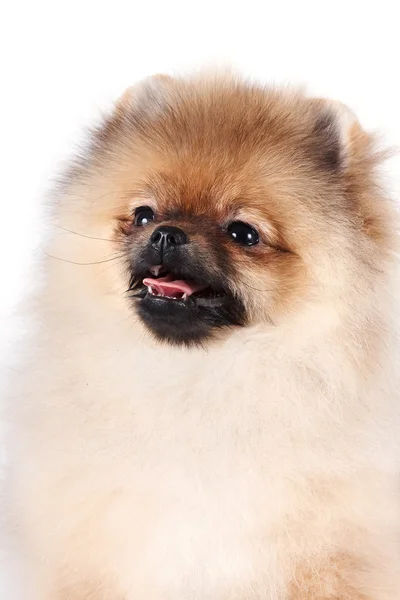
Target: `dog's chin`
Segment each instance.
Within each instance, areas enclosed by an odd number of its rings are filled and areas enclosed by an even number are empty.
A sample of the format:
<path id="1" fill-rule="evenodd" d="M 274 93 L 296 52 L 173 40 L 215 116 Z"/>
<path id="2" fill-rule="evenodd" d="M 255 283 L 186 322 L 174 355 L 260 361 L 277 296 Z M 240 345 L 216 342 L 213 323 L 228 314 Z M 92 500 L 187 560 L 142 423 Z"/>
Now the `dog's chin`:
<path id="1" fill-rule="evenodd" d="M 176 346 L 189 346 L 203 345 L 214 337 L 216 332 L 226 328 L 245 326 L 246 319 L 244 306 L 241 301 L 233 296 L 231 292 L 221 286 L 217 288 L 203 285 L 202 289 L 190 295 L 172 296 L 159 294 L 156 289 L 143 285 L 143 279 L 135 285 L 135 292 L 132 296 L 135 311 L 148 330 L 158 341 L 163 342 Z"/>

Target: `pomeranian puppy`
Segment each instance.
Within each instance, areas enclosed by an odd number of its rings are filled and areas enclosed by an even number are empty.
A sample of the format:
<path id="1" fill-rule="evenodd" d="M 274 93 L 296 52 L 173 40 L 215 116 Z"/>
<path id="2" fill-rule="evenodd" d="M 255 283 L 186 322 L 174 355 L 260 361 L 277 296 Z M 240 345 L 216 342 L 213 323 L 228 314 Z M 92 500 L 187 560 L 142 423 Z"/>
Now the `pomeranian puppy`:
<path id="1" fill-rule="evenodd" d="M 42 265 L 43 282 L 27 307 L 36 324 L 11 387 L 12 451 L 9 484 L 10 517 L 31 579 L 25 600 L 398 600 L 400 596 L 400 427 L 398 325 L 397 211 L 380 186 L 377 170 L 381 156 L 350 110 L 338 103 L 306 97 L 302 91 L 268 89 L 224 75 L 173 78 L 154 76 L 128 90 L 92 137 L 88 148 L 70 167 L 51 202 L 53 230 Z"/>

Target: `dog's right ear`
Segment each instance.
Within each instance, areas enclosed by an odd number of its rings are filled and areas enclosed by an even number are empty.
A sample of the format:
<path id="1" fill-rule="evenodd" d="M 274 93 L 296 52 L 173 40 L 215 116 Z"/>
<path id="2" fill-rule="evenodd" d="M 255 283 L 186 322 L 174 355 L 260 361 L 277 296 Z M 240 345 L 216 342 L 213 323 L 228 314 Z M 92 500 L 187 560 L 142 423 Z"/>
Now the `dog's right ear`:
<path id="1" fill-rule="evenodd" d="M 133 123 L 136 125 L 141 124 L 143 115 L 147 117 L 156 117 L 164 112 L 166 107 L 168 106 L 170 93 L 174 83 L 174 79 L 167 75 L 158 74 L 148 77 L 128 88 L 125 91 L 116 102 L 112 111 L 94 131 L 95 146 L 99 152 L 111 147 L 116 141 L 120 139 L 121 134 L 128 131 Z"/>
<path id="2" fill-rule="evenodd" d="M 147 108 L 151 110 L 154 107 L 162 108 L 163 104 L 167 101 L 168 94 L 173 86 L 174 80 L 171 76 L 163 74 L 155 74 L 144 79 L 126 89 L 116 104 L 116 110 L 121 114 L 128 112 L 133 109 Z"/>

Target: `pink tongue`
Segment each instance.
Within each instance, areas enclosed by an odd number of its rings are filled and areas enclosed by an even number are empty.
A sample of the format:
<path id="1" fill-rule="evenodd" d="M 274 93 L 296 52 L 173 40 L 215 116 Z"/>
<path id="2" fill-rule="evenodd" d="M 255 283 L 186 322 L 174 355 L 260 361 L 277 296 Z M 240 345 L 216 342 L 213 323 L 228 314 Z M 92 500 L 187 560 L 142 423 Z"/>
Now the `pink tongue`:
<path id="1" fill-rule="evenodd" d="M 196 292 L 205 288 L 206 286 L 195 284 L 197 283 L 180 280 L 173 280 L 172 275 L 168 275 L 157 279 L 149 278 L 145 278 L 142 283 L 154 291 L 156 291 L 159 296 L 174 297 L 179 297 L 185 294 L 189 296 Z"/>

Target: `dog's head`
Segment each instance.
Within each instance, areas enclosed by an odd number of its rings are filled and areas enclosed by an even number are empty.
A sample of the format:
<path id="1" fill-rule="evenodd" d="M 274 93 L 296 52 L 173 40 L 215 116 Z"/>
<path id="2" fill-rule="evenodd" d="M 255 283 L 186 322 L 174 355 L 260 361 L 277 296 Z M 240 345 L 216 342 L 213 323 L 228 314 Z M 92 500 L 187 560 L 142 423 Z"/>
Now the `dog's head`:
<path id="1" fill-rule="evenodd" d="M 360 262 L 373 260 L 373 253 L 386 247 L 389 234 L 386 203 L 373 198 L 375 158 L 369 137 L 364 133 L 350 111 L 338 104 L 308 98 L 300 93 L 270 90 L 228 79 L 215 78 L 190 80 L 155 77 L 127 91 L 113 113 L 96 134 L 87 162 L 74 173 L 77 178 L 97 178 L 96 216 L 114 223 L 115 241 L 124 256 L 129 301 L 133 310 L 156 338 L 175 344 L 201 344 L 217 330 L 263 322 L 274 324 L 313 302 L 335 301 L 354 282 Z"/>

